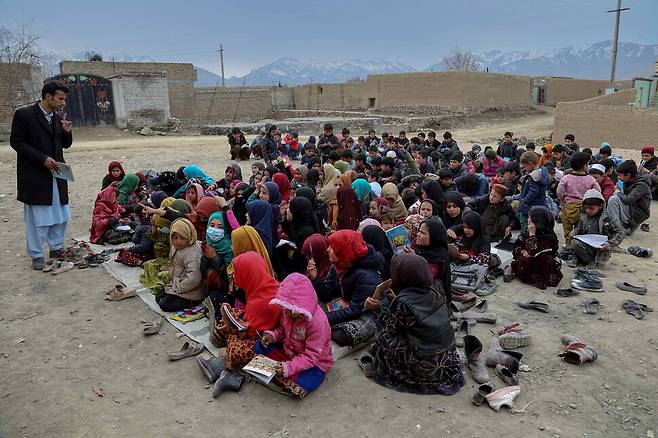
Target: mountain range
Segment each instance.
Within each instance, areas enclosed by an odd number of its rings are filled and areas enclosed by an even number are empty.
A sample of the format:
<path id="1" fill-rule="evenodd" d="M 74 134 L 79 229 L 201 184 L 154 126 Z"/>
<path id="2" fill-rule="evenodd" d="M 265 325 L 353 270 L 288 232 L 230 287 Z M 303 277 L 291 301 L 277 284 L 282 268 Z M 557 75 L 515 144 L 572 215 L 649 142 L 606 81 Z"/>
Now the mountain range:
<path id="1" fill-rule="evenodd" d="M 561 76 L 588 79 L 608 79 L 610 72 L 612 41 L 608 40 L 583 47 L 567 47 L 555 50 L 533 51 L 504 51 L 496 50 L 477 54 L 482 61 L 482 69 L 492 72 L 534 76 Z M 365 80 L 368 74 L 425 71 L 440 71 L 445 70 L 441 62 L 420 70 L 407 64 L 382 60 L 365 61 L 361 60 L 312 62 L 290 57 L 285 57 L 257 68 L 242 76 L 232 76 L 225 79 L 226 86 L 259 85 L 298 85 L 308 83 L 332 83 L 359 80 Z M 618 47 L 616 79 L 630 79 L 637 76 L 652 76 L 658 53 L 658 44 L 648 45 L 620 42 Z M 214 86 L 222 82 L 218 75 L 197 67 L 199 78 L 195 86 Z"/>

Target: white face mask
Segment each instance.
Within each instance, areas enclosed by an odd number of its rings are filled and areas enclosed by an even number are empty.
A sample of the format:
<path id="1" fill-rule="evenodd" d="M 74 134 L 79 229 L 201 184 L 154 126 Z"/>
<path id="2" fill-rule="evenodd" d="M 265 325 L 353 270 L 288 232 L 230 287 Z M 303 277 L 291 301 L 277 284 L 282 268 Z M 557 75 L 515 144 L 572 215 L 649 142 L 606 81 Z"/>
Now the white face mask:
<path id="1" fill-rule="evenodd" d="M 225 230 L 216 228 L 208 227 L 206 232 L 207 238 L 208 240 L 212 242 L 216 242 L 220 240 L 224 237 L 224 231 Z"/>

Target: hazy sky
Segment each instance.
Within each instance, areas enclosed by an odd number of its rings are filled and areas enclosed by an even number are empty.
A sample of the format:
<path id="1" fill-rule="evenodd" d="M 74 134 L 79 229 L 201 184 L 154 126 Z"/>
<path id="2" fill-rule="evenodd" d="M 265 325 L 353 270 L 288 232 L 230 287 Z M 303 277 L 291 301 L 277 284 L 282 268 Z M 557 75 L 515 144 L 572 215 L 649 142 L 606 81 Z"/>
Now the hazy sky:
<path id="1" fill-rule="evenodd" d="M 218 47 L 220 42 L 224 44 L 226 76 L 241 75 L 253 68 L 286 56 L 312 60 L 333 59 L 382 59 L 399 61 L 421 68 L 437 62 L 455 46 L 479 52 L 496 49 L 507 50 L 538 50 L 585 45 L 613 38 L 614 14 L 605 11 L 616 6 L 616 0 L 371 0 L 281 0 L 277 2 L 208 0 L 118 0 L 94 2 L 71 0 L 61 3 L 32 0 L 0 0 L 0 24 L 14 28 L 28 22 L 43 37 L 42 46 L 47 51 L 68 54 L 92 49 L 102 53 L 125 53 L 150 57 L 161 62 L 190 62 L 215 72 L 219 71 Z M 658 44 L 658 0 L 623 0 L 623 6 L 632 9 L 623 13 L 620 41 Z"/>

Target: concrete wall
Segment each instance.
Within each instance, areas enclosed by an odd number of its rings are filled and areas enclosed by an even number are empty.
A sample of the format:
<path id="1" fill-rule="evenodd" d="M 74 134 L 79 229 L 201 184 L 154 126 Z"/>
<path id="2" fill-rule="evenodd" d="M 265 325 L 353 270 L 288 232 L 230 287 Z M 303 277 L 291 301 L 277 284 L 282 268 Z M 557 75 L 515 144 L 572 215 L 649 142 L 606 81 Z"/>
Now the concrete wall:
<path id="1" fill-rule="evenodd" d="M 376 98 L 376 109 L 401 109 L 419 107 L 432 107 L 457 110 L 470 108 L 517 107 L 530 105 L 531 77 L 479 72 L 422 72 L 415 73 L 368 75 L 366 98 Z"/>
<path id="2" fill-rule="evenodd" d="M 192 64 L 186 63 L 152 63 L 128 62 L 82 61 L 61 61 L 60 66 L 61 74 L 92 74 L 107 78 L 116 75 L 126 73 L 166 73 L 167 77 L 170 111 L 172 116 L 182 119 L 192 119 L 195 113 L 194 90 L 194 82 L 198 76 Z"/>
<path id="3" fill-rule="evenodd" d="M 160 125 L 165 124 L 170 116 L 169 98 L 167 77 L 165 73 L 125 73 L 109 78 L 112 84 L 116 122 L 117 126 L 124 128 L 128 126 L 137 127 Z"/>
<path id="4" fill-rule="evenodd" d="M 272 96 L 270 88 L 260 88 L 250 89 L 212 87 L 208 88 L 195 88 L 193 96 L 195 102 L 194 119 L 198 121 L 230 121 L 234 119 L 243 121 L 247 119 L 256 120 L 273 116 Z"/>
<path id="5" fill-rule="evenodd" d="M 628 89 L 609 95 L 577 102 L 571 102 L 559 103 L 556 108 L 554 124 L 553 137 L 560 139 L 569 133 L 575 134 L 577 143 L 583 147 L 592 147 L 594 151 L 602 141 L 607 141 L 615 148 L 638 150 L 647 145 L 658 145 L 658 109 L 646 108 L 635 108 L 628 105 L 634 98 L 634 89 Z"/>
<path id="6" fill-rule="evenodd" d="M 367 109 L 368 101 L 366 97 L 368 87 L 366 82 L 349 82 L 333 84 L 329 83 L 301 85 L 293 88 L 293 98 L 295 109 L 310 110 L 360 110 Z"/>
<path id="7" fill-rule="evenodd" d="M 15 109 L 24 105 L 35 102 L 40 99 L 40 94 L 43 84 L 43 78 L 40 70 L 28 64 L 6 64 L 2 63 L 0 66 L 0 132 L 9 132 L 13 116 Z"/>

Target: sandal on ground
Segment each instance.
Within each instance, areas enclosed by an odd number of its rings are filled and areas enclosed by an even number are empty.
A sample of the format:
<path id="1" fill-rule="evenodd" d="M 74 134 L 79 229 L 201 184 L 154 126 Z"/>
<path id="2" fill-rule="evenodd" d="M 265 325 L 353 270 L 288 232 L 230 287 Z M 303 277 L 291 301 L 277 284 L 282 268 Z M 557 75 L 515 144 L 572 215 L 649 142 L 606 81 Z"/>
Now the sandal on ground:
<path id="1" fill-rule="evenodd" d="M 119 301 L 128 298 L 136 296 L 136 290 L 133 288 L 129 288 L 125 286 L 121 285 L 117 285 L 114 290 L 110 293 L 106 295 L 105 299 L 111 301 Z"/>
<path id="2" fill-rule="evenodd" d="M 627 291 L 641 295 L 646 295 L 647 291 L 647 288 L 643 286 L 636 286 L 630 283 L 626 282 L 618 282 L 614 285 L 619 289 L 625 291 Z"/>
<path id="3" fill-rule="evenodd" d="M 653 255 L 653 251 L 651 249 L 638 246 L 631 246 L 627 248 L 628 253 L 629 253 L 637 257 L 648 258 L 649 258 Z"/>
<path id="4" fill-rule="evenodd" d="M 596 299 L 594 298 L 590 298 L 583 303 L 584 310 L 583 311 L 584 313 L 593 315 L 597 314 L 601 306 L 600 302 Z"/>
<path id="5" fill-rule="evenodd" d="M 549 312 L 549 305 L 545 303 L 534 301 L 530 301 L 526 302 L 517 302 L 517 305 L 522 308 L 526 309 L 535 310 L 540 312 L 547 313 Z"/>
<path id="6" fill-rule="evenodd" d="M 152 321 L 145 324 L 143 330 L 144 335 L 153 335 L 159 333 L 164 318 L 160 316 L 159 316 Z"/>
<path id="7" fill-rule="evenodd" d="M 524 329 L 523 325 L 519 322 L 515 322 L 513 323 L 497 330 L 497 334 L 500 335 L 507 334 L 505 333 L 520 332 L 524 330 Z"/>
<path id="8" fill-rule="evenodd" d="M 369 354 L 365 354 L 358 358 L 358 360 L 359 366 L 367 378 L 372 378 L 373 372 L 372 374 L 372 370 L 373 362 L 374 362 L 373 357 Z"/>
<path id="9" fill-rule="evenodd" d="M 627 300 L 622 303 L 622 307 L 628 314 L 634 316 L 637 320 L 644 319 L 645 315 L 645 311 L 641 307 L 639 304 L 632 300 Z"/>
<path id="10" fill-rule="evenodd" d="M 171 352 L 167 353 L 169 360 L 174 361 L 182 359 L 187 357 L 191 357 L 195 356 L 199 354 L 203 351 L 205 347 L 203 344 L 191 341 L 193 342 L 185 342 L 179 351 Z"/>

